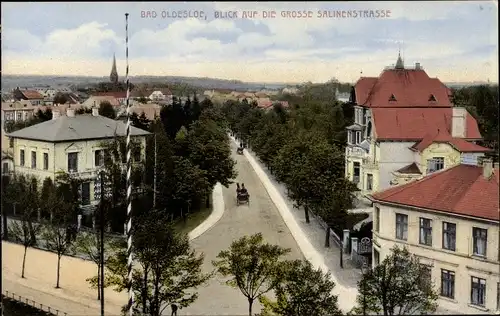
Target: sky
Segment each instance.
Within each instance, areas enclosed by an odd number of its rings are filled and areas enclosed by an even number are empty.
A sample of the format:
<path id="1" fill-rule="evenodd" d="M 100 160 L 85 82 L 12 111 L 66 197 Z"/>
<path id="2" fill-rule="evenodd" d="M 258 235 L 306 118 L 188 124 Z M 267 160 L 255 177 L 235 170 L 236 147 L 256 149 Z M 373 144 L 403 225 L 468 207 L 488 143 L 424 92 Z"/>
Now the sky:
<path id="1" fill-rule="evenodd" d="M 498 10 L 496 1 L 443 2 L 435 1 L 392 2 L 375 1 L 371 2 L 177 2 L 134 3 L 104 2 L 45 3 L 25 2 L 1 4 L 2 34 L 2 74 L 109 76 L 114 53 L 116 55 L 119 77 L 125 77 L 125 12 L 129 13 L 129 61 L 130 75 L 207 77 L 255 82 L 283 83 L 324 82 L 334 77 L 343 82 L 354 82 L 361 76 L 378 76 L 384 67 L 395 64 L 400 49 L 406 65 L 412 66 L 418 61 L 430 76 L 439 78 L 444 82 L 498 81 Z M 224 18 L 219 17 L 226 12 L 236 12 Z M 343 16 L 334 16 L 339 11 L 345 11 Z M 173 17 L 180 14 L 189 16 Z"/>

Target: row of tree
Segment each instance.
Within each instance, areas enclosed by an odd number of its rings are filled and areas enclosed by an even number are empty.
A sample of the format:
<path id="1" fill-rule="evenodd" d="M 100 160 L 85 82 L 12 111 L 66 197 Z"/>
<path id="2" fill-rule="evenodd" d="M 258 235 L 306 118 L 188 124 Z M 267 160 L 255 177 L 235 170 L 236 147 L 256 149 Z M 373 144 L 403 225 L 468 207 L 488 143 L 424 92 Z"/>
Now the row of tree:
<path id="1" fill-rule="evenodd" d="M 122 248 L 106 260 L 105 286 L 120 292 L 132 284 L 135 298 L 134 311 L 139 314 L 160 315 L 167 308 L 184 308 L 195 302 L 198 296 L 196 289 L 203 285 L 216 274 L 222 277 L 227 285 L 240 291 L 248 303 L 248 315 L 253 316 L 255 302 L 260 302 L 263 308 L 260 316 L 343 315 L 338 305 L 338 297 L 331 292 L 335 286 L 330 274 L 315 268 L 307 260 L 292 260 L 286 259 L 290 249 L 266 243 L 260 233 L 233 241 L 229 248 L 220 252 L 212 263 L 214 268 L 210 271 L 203 271 L 202 267 L 204 260 L 203 254 L 196 254 L 191 248 L 186 234 L 176 232 L 160 211 L 152 211 L 148 215 L 137 218 L 134 227 L 133 249 L 136 263 L 133 273 L 133 284 L 128 283 L 127 259 L 126 250 Z M 406 249 L 395 248 L 375 269 L 366 271 L 358 285 L 359 295 L 357 299 L 358 305 L 349 312 L 354 315 L 383 314 L 385 315 L 427 313 L 435 311 L 437 295 L 426 269 L 415 256 L 409 254 Z M 88 280 L 93 287 L 97 287 L 98 276 Z"/>
<path id="2" fill-rule="evenodd" d="M 228 121 L 229 127 L 236 137 L 252 148 L 262 162 L 266 165 L 278 181 L 286 185 L 289 197 L 294 200 L 297 207 L 304 207 L 306 221 L 309 222 L 309 210 L 320 216 L 327 224 L 325 245 L 329 246 L 329 232 L 331 227 L 340 234 L 343 229 L 351 225 L 357 219 L 347 214 L 347 210 L 353 206 L 356 185 L 345 178 L 344 161 L 345 127 L 352 119 L 352 109 L 347 105 L 308 98 L 286 108 L 276 103 L 270 111 L 264 111 L 253 104 L 229 101 L 224 104 L 223 111 Z"/>

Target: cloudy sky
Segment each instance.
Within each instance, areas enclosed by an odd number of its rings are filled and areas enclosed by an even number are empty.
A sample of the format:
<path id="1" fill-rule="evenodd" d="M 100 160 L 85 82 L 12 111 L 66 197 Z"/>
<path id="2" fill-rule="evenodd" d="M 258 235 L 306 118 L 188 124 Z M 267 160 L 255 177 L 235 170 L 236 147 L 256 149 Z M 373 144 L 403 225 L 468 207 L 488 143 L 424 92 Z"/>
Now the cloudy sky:
<path id="1" fill-rule="evenodd" d="M 498 29 L 497 2 L 423 2 L 405 2 L 307 3 L 303 2 L 247 3 L 146 3 L 2 3 L 2 69 L 4 74 L 27 74 L 109 76 L 113 54 L 116 53 L 119 75 L 123 77 L 125 70 L 125 12 L 129 13 L 129 27 L 130 69 L 131 75 L 163 75 L 209 77 L 257 82 L 322 82 L 334 77 L 346 82 L 356 81 L 362 72 L 364 76 L 377 76 L 384 67 L 395 63 L 400 46 L 406 65 L 420 62 L 429 74 L 447 82 L 480 81 L 485 80 L 498 81 Z M 390 17 L 318 17 L 318 11 L 381 10 Z M 282 17 L 282 12 L 311 10 L 312 17 L 304 18 Z M 180 10 L 195 15 L 201 14 L 201 18 L 184 18 L 162 17 Z M 238 18 L 215 19 L 215 11 L 237 11 Z M 258 15 L 253 18 L 242 18 L 243 11 L 257 11 Z M 263 11 L 276 11 L 276 18 L 263 18 Z M 156 12 L 156 18 L 144 17 L 144 11 Z"/>

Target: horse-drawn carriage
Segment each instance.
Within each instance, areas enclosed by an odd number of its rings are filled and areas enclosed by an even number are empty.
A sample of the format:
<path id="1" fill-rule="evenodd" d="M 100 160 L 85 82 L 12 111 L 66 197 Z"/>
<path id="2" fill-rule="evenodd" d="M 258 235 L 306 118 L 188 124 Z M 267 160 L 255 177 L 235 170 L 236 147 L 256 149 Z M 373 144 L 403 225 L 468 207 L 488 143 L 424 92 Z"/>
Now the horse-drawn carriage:
<path id="1" fill-rule="evenodd" d="M 249 196 L 248 192 L 244 193 L 237 193 L 237 205 L 244 204 L 250 204 L 249 200 Z"/>
<path id="2" fill-rule="evenodd" d="M 249 199 L 249 195 L 247 190 L 244 185 L 243 183 L 240 189 L 240 186 L 238 182 L 237 184 L 237 189 L 236 191 L 237 195 L 236 197 L 237 205 L 244 204 L 250 204 Z"/>
<path id="3" fill-rule="evenodd" d="M 243 147 L 239 147 L 238 149 L 237 147 L 237 154 L 242 155 L 243 153 L 244 148 Z"/>

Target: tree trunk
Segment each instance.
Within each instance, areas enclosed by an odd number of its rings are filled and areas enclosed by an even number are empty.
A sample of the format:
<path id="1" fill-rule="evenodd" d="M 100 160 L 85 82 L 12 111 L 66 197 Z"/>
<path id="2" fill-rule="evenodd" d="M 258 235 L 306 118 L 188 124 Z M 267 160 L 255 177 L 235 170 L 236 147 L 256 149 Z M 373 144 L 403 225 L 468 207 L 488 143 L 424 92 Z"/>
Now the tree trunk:
<path id="1" fill-rule="evenodd" d="M 142 297 L 142 310 L 143 314 L 147 314 L 147 284 L 148 274 L 148 270 L 147 266 L 144 270 L 144 274 L 143 283 L 144 285 L 142 289 L 143 292 Z"/>
<path id="2" fill-rule="evenodd" d="M 25 278 L 24 274 L 25 270 L 25 265 L 27 250 L 28 247 L 26 246 L 25 245 L 24 250 L 22 265 L 22 273 L 21 277 L 24 278 Z"/>
<path id="3" fill-rule="evenodd" d="M 32 220 L 28 221 L 29 232 L 30 234 L 31 242 L 32 244 L 36 244 L 37 240 L 36 241 L 36 236 L 35 232 L 33 228 L 32 221 L 30 221 Z"/>
<path id="4" fill-rule="evenodd" d="M 305 217 L 306 223 L 310 224 L 308 223 L 310 223 L 309 212 L 308 207 L 306 206 L 304 206 Z"/>
<path id="5" fill-rule="evenodd" d="M 330 228 L 327 224 L 326 228 L 325 241 L 325 247 L 328 248 L 330 247 Z"/>
<path id="6" fill-rule="evenodd" d="M 60 282 L 60 261 L 61 257 L 58 253 L 57 266 L 57 275 L 56 284 L 56 288 L 60 288 L 59 284 Z"/>
<path id="7" fill-rule="evenodd" d="M 100 290 L 101 284 L 100 269 L 101 271 L 100 266 L 100 264 L 97 264 L 98 268 L 98 275 L 97 273 L 98 278 L 98 282 L 97 291 L 98 295 L 97 296 L 97 300 L 100 300 L 100 295 L 101 291 Z"/>
<path id="8" fill-rule="evenodd" d="M 248 298 L 249 307 L 248 312 L 249 312 L 249 316 L 252 316 L 252 308 L 254 299 L 250 298 Z"/>

